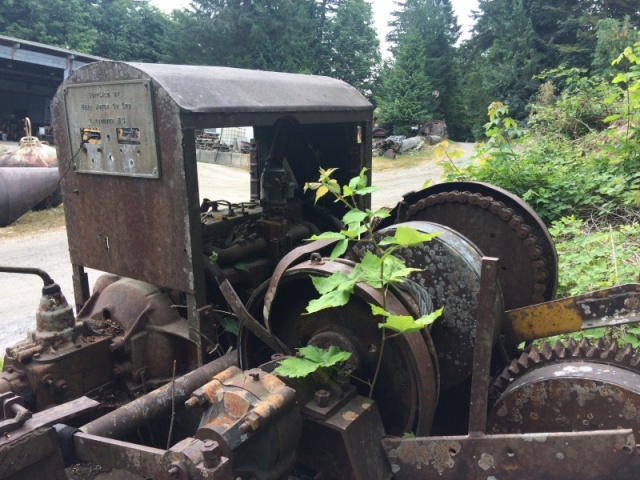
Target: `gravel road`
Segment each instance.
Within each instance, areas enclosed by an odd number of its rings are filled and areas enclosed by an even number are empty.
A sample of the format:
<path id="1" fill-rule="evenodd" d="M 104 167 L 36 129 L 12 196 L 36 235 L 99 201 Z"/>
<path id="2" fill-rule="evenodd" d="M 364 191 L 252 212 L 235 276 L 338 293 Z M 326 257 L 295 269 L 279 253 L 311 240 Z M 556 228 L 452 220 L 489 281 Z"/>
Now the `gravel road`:
<path id="1" fill-rule="evenodd" d="M 66 232 L 64 228 L 38 234 L 0 239 L 0 264 L 17 267 L 36 267 L 45 270 L 59 284 L 71 304 L 73 300 L 73 293 Z M 41 293 L 42 282 L 38 277 L 30 275 L 13 275 L 0 273 L 0 357 L 6 347 L 25 338 L 28 330 L 35 327 L 35 314 Z M 393 161 L 398 163 L 398 169 L 388 169 L 373 173 L 373 184 L 379 187 L 372 197 L 373 208 L 392 207 L 402 198 L 402 194 L 415 190 L 420 190 L 427 179 L 438 182 L 443 170 L 434 162 L 408 168 L 401 168 L 401 157 Z M 245 170 L 236 168 L 200 163 L 198 168 L 200 198 L 225 199 L 236 202 L 249 199 L 249 173 Z M 456 163 L 467 163 L 474 144 L 461 143 L 457 146 L 464 151 L 462 159 L 457 159 Z M 91 286 L 101 272 L 88 270 L 89 282 Z"/>

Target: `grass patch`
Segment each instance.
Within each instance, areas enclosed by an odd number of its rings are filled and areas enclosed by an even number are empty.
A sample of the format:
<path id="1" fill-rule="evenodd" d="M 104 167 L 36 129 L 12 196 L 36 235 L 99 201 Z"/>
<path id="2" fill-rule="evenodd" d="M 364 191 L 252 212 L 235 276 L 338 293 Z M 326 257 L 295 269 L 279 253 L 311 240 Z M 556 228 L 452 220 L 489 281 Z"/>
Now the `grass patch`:
<path id="1" fill-rule="evenodd" d="M 7 238 L 15 238 L 27 235 L 41 233 L 53 230 L 65 228 L 64 210 L 62 204 L 56 208 L 38 211 L 29 211 L 15 222 L 8 226 L 0 229 L 0 239 Z"/>

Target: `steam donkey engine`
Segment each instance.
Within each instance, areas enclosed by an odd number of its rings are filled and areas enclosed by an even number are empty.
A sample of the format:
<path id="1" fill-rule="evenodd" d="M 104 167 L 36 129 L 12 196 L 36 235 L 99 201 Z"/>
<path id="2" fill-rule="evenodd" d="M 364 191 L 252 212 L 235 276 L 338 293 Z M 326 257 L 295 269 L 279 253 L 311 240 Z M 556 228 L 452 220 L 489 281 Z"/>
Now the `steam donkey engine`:
<path id="1" fill-rule="evenodd" d="M 34 330 L 23 341 L 7 349 L 0 384 L 4 418 L 0 423 L 0 478 L 66 478 L 64 465 L 90 461 L 138 478 L 223 479 L 338 478 L 608 478 L 637 478 L 640 466 L 635 434 L 640 424 L 639 356 L 633 349 L 595 343 L 542 343 L 519 350 L 517 345 L 551 335 L 640 320 L 640 285 L 628 285 L 556 301 L 557 261 L 554 245 L 542 221 L 523 200 L 495 186 L 470 182 L 442 184 L 404 195 L 374 233 L 381 238 L 393 234 L 400 225 L 440 235 L 430 242 L 398 251 L 408 266 L 416 269 L 407 282 L 387 294 L 361 283 L 345 306 L 306 315 L 305 307 L 316 295 L 310 277 L 351 271 L 369 247 L 366 238 L 335 263 L 327 260 L 332 241 L 305 241 L 316 233 L 341 230 L 345 207 L 324 198 L 316 203 L 300 187 L 316 179 L 319 168 L 335 168 L 340 185 L 371 166 L 372 106 L 352 87 L 330 78 L 222 68 L 101 62 L 82 67 L 62 84 L 52 104 L 74 286 L 73 309 L 54 280 L 41 270 L 0 267 L 0 271 L 41 276 L 44 284 Z M 255 129 L 250 156 L 251 190 L 247 202 L 199 198 L 194 130 L 247 125 Z M 280 359 L 307 345 L 348 351 L 352 357 L 326 374 L 283 379 L 273 372 Z M 392 337 L 384 346 L 370 303 L 415 318 L 442 306 L 444 314 L 432 327 Z M 86 268 L 105 272 L 90 289 Z M 379 381 L 371 396 L 364 382 L 376 374 Z M 370 209 L 370 198 L 362 197 L 359 208 Z"/>

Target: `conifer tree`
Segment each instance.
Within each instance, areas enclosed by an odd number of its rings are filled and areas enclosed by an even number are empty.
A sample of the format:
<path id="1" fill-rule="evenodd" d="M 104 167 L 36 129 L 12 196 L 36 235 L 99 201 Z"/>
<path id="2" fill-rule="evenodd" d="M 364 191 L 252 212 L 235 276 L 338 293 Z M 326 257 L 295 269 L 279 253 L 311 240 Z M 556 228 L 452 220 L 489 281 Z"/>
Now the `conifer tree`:
<path id="1" fill-rule="evenodd" d="M 326 40 L 328 64 L 327 71 L 323 72 L 328 75 L 345 81 L 353 86 L 366 96 L 371 97 L 376 79 L 377 68 L 380 62 L 379 42 L 374 28 L 371 5 L 364 0 L 345 0 L 335 9 L 335 13 L 326 24 Z"/>
<path id="2" fill-rule="evenodd" d="M 432 95 L 433 89 L 429 79 L 425 73 L 427 68 L 424 44 L 418 31 L 411 28 L 403 35 L 403 40 L 396 51 L 396 59 L 384 66 L 379 97 L 377 101 L 378 108 L 377 112 L 379 124 L 390 127 L 393 133 L 399 135 L 409 135 L 412 126 L 419 124 L 436 113 L 436 106 Z"/>
<path id="3" fill-rule="evenodd" d="M 397 4 L 402 8 L 395 12 L 391 24 L 393 28 L 388 38 L 392 52 L 397 59 L 392 68 L 384 71 L 398 75 L 395 70 L 402 68 L 405 61 L 400 61 L 400 56 L 406 49 L 405 44 L 410 43 L 413 51 L 417 50 L 415 43 L 419 43 L 421 47 L 420 53 L 423 57 L 420 61 L 423 70 L 420 75 L 426 80 L 420 84 L 428 84 L 431 91 L 422 101 L 428 108 L 414 108 L 415 111 L 423 111 L 427 114 L 421 118 L 413 118 L 412 124 L 420 124 L 428 120 L 444 119 L 449 127 L 449 131 L 455 136 L 461 129 L 462 112 L 457 56 L 455 44 L 460 34 L 460 29 L 453 11 L 450 0 L 407 0 Z M 388 106 L 392 100 L 384 98 L 389 89 L 383 88 L 380 99 Z"/>

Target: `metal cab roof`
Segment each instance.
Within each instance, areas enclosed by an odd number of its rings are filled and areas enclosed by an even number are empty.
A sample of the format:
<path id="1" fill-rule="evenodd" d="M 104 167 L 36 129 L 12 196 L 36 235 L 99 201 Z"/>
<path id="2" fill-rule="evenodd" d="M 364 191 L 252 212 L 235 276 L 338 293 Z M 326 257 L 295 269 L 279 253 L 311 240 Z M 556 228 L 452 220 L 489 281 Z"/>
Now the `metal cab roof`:
<path id="1" fill-rule="evenodd" d="M 371 121 L 374 107 L 354 88 L 343 81 L 321 76 L 238 69 L 226 67 L 134 63 L 105 61 L 91 64 L 81 68 L 74 74 L 72 82 L 83 82 L 103 81 L 106 77 L 128 79 L 136 78 L 152 80 L 180 112 L 188 127 L 198 128 L 216 126 L 271 125 L 285 114 L 294 115 L 299 123 L 316 123 L 362 121 Z"/>

